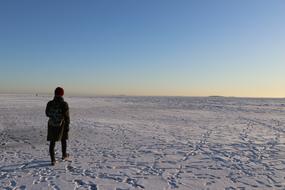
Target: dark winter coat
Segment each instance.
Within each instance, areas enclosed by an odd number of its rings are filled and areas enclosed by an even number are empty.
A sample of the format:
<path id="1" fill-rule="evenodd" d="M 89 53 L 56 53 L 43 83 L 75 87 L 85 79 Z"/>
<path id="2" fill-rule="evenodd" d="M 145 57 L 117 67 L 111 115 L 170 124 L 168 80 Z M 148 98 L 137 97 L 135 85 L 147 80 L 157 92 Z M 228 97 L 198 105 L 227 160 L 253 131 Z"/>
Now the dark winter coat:
<path id="1" fill-rule="evenodd" d="M 51 126 L 49 121 L 48 126 L 47 142 L 48 141 L 55 141 L 66 140 L 68 139 L 68 135 L 70 120 L 69 113 L 69 109 L 68 105 L 61 96 L 55 96 L 53 100 L 48 102 L 46 108 L 46 116 L 50 118 L 53 117 L 54 113 L 53 114 L 53 109 L 55 106 L 59 106 L 60 109 L 62 114 L 63 114 L 63 118 L 64 118 L 62 123 L 61 126 L 57 127 Z"/>

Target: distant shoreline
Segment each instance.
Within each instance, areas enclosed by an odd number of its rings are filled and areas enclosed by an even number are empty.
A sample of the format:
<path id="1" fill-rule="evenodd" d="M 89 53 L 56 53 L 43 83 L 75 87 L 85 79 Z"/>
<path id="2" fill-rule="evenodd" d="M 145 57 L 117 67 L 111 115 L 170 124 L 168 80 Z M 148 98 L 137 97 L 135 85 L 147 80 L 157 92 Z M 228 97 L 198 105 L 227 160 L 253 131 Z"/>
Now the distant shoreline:
<path id="1" fill-rule="evenodd" d="M 74 97 L 89 98 L 108 97 L 112 98 L 117 97 L 130 97 L 137 98 L 141 97 L 146 98 L 170 98 L 207 98 L 226 99 L 285 99 L 285 97 L 252 97 L 226 96 L 213 95 L 209 96 L 179 96 L 157 95 L 70 95 L 66 94 L 65 97 L 71 98 Z M 35 96 L 44 97 L 52 97 L 53 95 L 54 94 L 40 93 L 2 93 L 4 92 L 0 93 L 0 96 L 32 96 L 37 97 Z"/>

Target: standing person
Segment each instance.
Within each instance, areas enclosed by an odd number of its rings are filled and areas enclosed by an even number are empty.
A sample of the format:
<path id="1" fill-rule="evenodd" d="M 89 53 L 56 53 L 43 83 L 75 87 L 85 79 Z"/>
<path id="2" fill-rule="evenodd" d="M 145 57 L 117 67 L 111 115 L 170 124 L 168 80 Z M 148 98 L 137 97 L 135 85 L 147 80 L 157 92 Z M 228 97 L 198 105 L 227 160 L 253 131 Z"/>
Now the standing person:
<path id="1" fill-rule="evenodd" d="M 69 125 L 70 121 L 69 112 L 69 108 L 67 102 L 65 102 L 63 98 L 64 92 L 63 88 L 59 87 L 57 87 L 54 92 L 54 99 L 48 102 L 46 108 L 45 113 L 46 111 L 46 116 L 49 117 L 48 124 L 48 128 L 47 141 L 50 141 L 49 151 L 52 165 L 56 164 L 54 148 L 55 148 L 56 141 L 61 141 L 62 149 L 62 158 L 63 160 L 67 160 L 69 156 L 67 152 L 67 144 L 66 140 L 68 139 Z"/>

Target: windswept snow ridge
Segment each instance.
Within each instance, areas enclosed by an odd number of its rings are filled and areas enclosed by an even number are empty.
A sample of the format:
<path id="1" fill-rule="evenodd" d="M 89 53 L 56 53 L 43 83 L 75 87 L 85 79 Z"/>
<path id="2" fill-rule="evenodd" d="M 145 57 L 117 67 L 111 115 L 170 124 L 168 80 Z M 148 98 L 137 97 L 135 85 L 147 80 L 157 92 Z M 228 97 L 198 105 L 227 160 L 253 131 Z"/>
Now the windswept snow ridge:
<path id="1" fill-rule="evenodd" d="M 110 190 L 147 189 L 151 190 L 168 189 L 202 190 L 211 189 L 217 190 L 252 189 L 270 189 L 285 190 L 285 99 L 251 99 L 212 97 L 205 98 L 187 97 L 96 97 L 92 98 L 74 97 L 65 98 L 69 104 L 71 117 L 70 136 L 68 147 L 72 162 L 61 161 L 55 166 L 50 165 L 48 150 L 48 145 L 46 141 L 47 119 L 44 112 L 46 104 L 51 97 L 46 97 L 22 95 L 0 95 L 0 189 L 14 189 L 25 190 L 52 189 L 56 190 L 85 189 L 93 190 L 102 189 Z M 60 143 L 57 143 L 57 159 L 61 158 Z"/>

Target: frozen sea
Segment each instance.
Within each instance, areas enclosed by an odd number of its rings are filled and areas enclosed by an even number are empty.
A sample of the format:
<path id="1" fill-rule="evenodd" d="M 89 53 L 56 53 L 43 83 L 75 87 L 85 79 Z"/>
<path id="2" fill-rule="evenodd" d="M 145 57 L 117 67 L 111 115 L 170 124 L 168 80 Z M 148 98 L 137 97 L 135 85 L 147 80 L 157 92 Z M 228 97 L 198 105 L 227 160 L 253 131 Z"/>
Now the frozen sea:
<path id="1" fill-rule="evenodd" d="M 87 189 L 92 190 L 127 190 L 136 189 L 159 190 L 169 189 L 190 190 L 244 190 L 267 189 L 285 190 L 285 99 L 226 98 L 222 97 L 129 97 L 125 96 L 113 97 L 64 97 L 69 104 L 71 117 L 70 138 L 68 142 L 68 150 L 71 155 L 72 162 L 65 162 L 61 161 L 55 166 L 51 166 L 46 138 L 48 119 L 45 115 L 45 105 L 53 96 L 13 95 L 0 95 L 0 189 L 9 190 L 38 190 L 42 189 L 67 190 Z M 61 145 L 57 143 L 57 159 L 61 159 Z"/>

